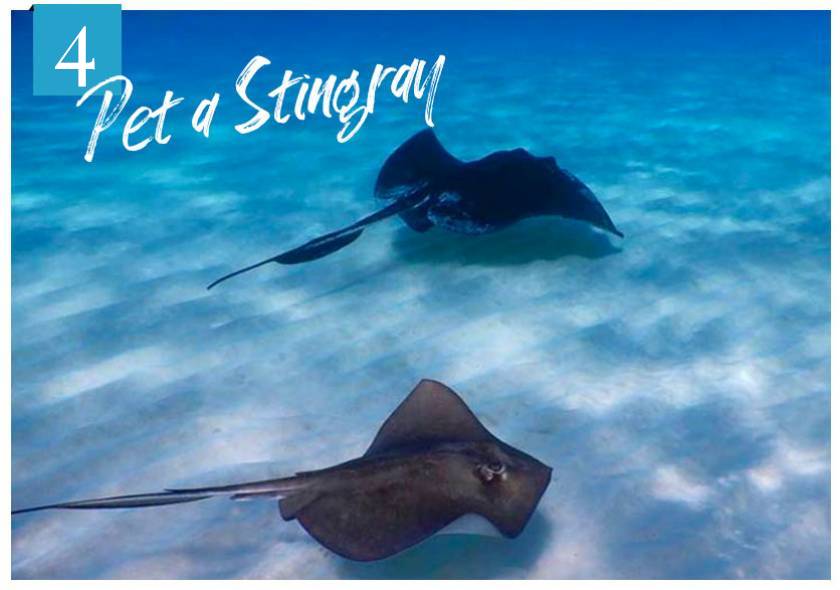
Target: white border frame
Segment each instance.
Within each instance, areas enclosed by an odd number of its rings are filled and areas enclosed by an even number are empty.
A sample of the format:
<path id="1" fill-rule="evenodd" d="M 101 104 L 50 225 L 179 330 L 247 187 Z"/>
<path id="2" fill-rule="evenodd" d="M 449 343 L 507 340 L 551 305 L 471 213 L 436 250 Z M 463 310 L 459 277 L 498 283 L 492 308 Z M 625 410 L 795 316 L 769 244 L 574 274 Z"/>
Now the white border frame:
<path id="1" fill-rule="evenodd" d="M 741 0 L 735 3 L 722 0 L 566 0 L 550 3 L 545 0 L 357 0 L 350 2 L 333 0 L 165 0 L 47 0 L 47 4 L 121 4 L 123 10 L 473 10 L 832 10 L 834 2 L 824 0 L 798 2 L 775 0 Z M 1 60 L 0 83 L 3 115 L 0 121 L 1 177 L 10 199 L 0 207 L 0 265 L 2 269 L 0 330 L 4 335 L 0 373 L 10 401 L 0 404 L 0 415 L 9 431 L 2 443 L 3 482 L 2 509 L 9 515 L 11 509 L 11 179 L 11 10 L 29 10 L 34 1 L 13 0 L 7 3 L 2 34 L 5 39 L 1 46 L 8 57 Z M 122 589 L 147 588 L 150 584 L 218 590 L 227 589 L 231 585 L 256 587 L 271 584 L 286 588 L 306 585 L 310 588 L 347 587 L 358 589 L 392 586 L 396 583 L 417 588 L 431 584 L 464 590 L 485 590 L 488 583 L 497 588 L 512 588 L 524 581 L 392 581 L 337 580 L 325 581 L 278 580 L 268 581 L 233 580 L 203 581 L 125 581 L 103 580 L 59 581 L 27 581 L 11 580 L 11 516 L 5 523 L 3 577 L 12 586 L 26 585 L 31 588 L 85 588 L 90 585 Z M 619 583 L 628 588 L 705 587 L 716 582 L 702 580 L 692 581 L 561 581 L 527 581 L 531 587 L 570 588 L 584 584 L 590 588 L 600 588 Z M 833 34 L 840 22 L 833 11 L 831 17 L 831 111 L 837 106 L 837 66 L 840 58 Z M 759 586 L 790 587 L 791 581 L 739 581 L 739 588 L 752 588 Z M 833 581 L 796 581 L 797 586 L 822 587 L 833 585 Z M 839 144 L 832 116 L 831 133 L 831 148 Z M 836 544 L 832 541 L 831 562 L 836 564 L 839 553 Z M 837 218 L 839 207 L 833 198 L 831 206 L 831 218 Z M 837 243 L 837 232 L 832 226 L 831 236 L 832 254 Z M 831 422 L 838 425 L 836 404 L 832 404 Z M 838 506 L 838 493 L 832 488 L 831 499 L 833 506 Z M 831 168 L 836 170 L 837 152 L 832 149 Z M 832 174 L 831 191 L 834 195 L 839 181 Z M 831 305 L 835 307 L 836 293 L 832 279 Z M 831 341 L 836 340 L 837 328 L 831 324 Z M 832 510 L 831 529 L 836 530 L 837 521 Z M 831 389 L 835 390 L 835 373 L 831 371 Z M 832 439 L 832 457 L 838 456 Z M 831 270 L 834 278 L 835 263 L 832 255 Z"/>

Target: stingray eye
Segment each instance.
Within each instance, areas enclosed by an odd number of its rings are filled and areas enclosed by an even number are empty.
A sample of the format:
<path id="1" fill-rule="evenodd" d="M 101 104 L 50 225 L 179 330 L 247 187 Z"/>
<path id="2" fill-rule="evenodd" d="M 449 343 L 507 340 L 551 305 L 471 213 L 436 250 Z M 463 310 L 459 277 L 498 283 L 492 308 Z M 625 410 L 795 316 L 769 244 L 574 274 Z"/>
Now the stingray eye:
<path id="1" fill-rule="evenodd" d="M 477 467 L 477 476 L 485 483 L 489 483 L 498 478 L 504 479 L 506 470 L 505 465 L 499 462 L 492 462 L 488 464 L 482 464 Z"/>

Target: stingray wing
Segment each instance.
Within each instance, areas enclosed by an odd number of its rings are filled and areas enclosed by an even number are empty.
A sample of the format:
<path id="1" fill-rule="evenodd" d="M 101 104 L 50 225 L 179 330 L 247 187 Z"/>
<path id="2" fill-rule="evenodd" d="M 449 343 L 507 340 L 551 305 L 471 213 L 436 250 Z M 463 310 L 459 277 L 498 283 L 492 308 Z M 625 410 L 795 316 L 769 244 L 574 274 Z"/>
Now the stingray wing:
<path id="1" fill-rule="evenodd" d="M 309 534 L 328 549 L 346 558 L 359 561 L 370 561 L 386 558 L 417 544 L 445 527 L 467 512 L 467 507 L 444 496 L 438 481 L 436 486 L 394 481 L 385 486 L 369 489 L 346 489 L 340 492 L 322 494 L 297 512 L 296 517 Z"/>
<path id="2" fill-rule="evenodd" d="M 387 158 L 378 175 L 375 186 L 374 193 L 377 198 L 388 200 L 401 199 L 406 195 L 431 189 L 439 182 L 441 178 L 459 166 L 461 162 L 448 153 L 439 141 L 432 129 L 428 128 L 417 133 L 403 143 Z"/>
<path id="3" fill-rule="evenodd" d="M 486 488 L 479 498 L 473 498 L 470 504 L 452 506 L 451 501 L 442 503 L 460 515 L 475 511 L 489 520 L 507 537 L 516 537 L 528 522 L 550 481 L 551 468 L 524 452 L 511 446 L 497 438 L 485 428 L 457 393 L 442 383 L 427 379 L 421 381 L 383 424 L 364 457 L 368 457 L 397 452 L 403 449 L 428 448 L 442 443 L 461 442 L 483 443 L 491 442 L 507 455 L 511 465 L 507 477 Z M 448 483 L 439 481 L 433 484 L 446 490 Z"/>
<path id="4" fill-rule="evenodd" d="M 476 442 L 497 440 L 480 422 L 461 398 L 451 389 L 445 385 L 436 381 L 423 379 L 396 409 L 383 424 L 364 456 L 368 457 L 395 450 L 451 442 Z"/>

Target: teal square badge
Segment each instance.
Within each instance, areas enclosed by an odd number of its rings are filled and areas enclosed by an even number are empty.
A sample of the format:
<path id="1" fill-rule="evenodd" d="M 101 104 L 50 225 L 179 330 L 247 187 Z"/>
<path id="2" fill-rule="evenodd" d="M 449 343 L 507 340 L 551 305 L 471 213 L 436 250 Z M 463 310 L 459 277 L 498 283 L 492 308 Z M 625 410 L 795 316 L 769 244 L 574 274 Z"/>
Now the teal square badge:
<path id="1" fill-rule="evenodd" d="M 33 27 L 33 95 L 68 96 L 79 96 L 96 84 L 110 77 L 121 73 L 121 5 L 60 5 L 36 4 L 34 8 Z"/>

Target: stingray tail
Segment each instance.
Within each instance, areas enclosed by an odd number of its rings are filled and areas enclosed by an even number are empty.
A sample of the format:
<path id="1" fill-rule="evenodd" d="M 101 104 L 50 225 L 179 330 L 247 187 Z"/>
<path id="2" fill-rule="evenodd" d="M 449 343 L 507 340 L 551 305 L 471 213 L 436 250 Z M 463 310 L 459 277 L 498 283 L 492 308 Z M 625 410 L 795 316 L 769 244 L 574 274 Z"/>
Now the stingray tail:
<path id="1" fill-rule="evenodd" d="M 153 507 L 199 501 L 216 496 L 228 496 L 236 500 L 259 498 L 268 498 L 275 499 L 305 489 L 309 484 L 305 478 L 297 477 L 289 477 L 277 479 L 222 486 L 186 489 L 168 489 L 162 492 L 145 494 L 126 495 L 50 504 L 16 510 L 12 510 L 11 515 L 54 509 L 113 509 Z"/>
<path id="2" fill-rule="evenodd" d="M 386 207 L 346 227 L 316 238 L 300 246 L 230 273 L 212 282 L 206 289 L 211 289 L 222 282 L 270 263 L 297 264 L 322 258 L 349 245 L 361 236 L 366 226 L 397 214 L 411 227 L 418 231 L 425 231 L 432 226 L 425 215 L 425 208 L 430 196 L 440 191 L 445 177 L 461 163 L 444 149 L 431 128 L 414 135 L 394 151 L 385 162 L 377 178 L 374 193 L 377 198 L 394 201 Z"/>
<path id="3" fill-rule="evenodd" d="M 324 257 L 345 247 L 360 237 L 366 226 L 417 206 L 426 196 L 419 193 L 407 195 L 403 198 L 360 220 L 349 226 L 316 238 L 300 246 L 241 269 L 232 272 L 212 282 L 207 288 L 209 290 L 224 281 L 272 262 L 289 265 L 311 261 Z"/>
<path id="4" fill-rule="evenodd" d="M 13 515 L 52 509 L 72 509 L 76 510 L 91 509 L 110 509 L 152 507 L 198 501 L 211 497 L 210 495 L 187 494 L 179 494 L 167 492 L 159 493 L 129 495 L 92 499 L 44 505 L 16 510 L 12 510 L 11 514 Z"/>
<path id="5" fill-rule="evenodd" d="M 303 490 L 311 485 L 311 478 L 294 476 L 290 477 L 229 485 L 194 488 L 168 488 L 166 492 L 171 493 L 190 495 L 197 495 L 230 496 L 235 499 L 243 499 L 249 497 L 280 497 Z"/>

